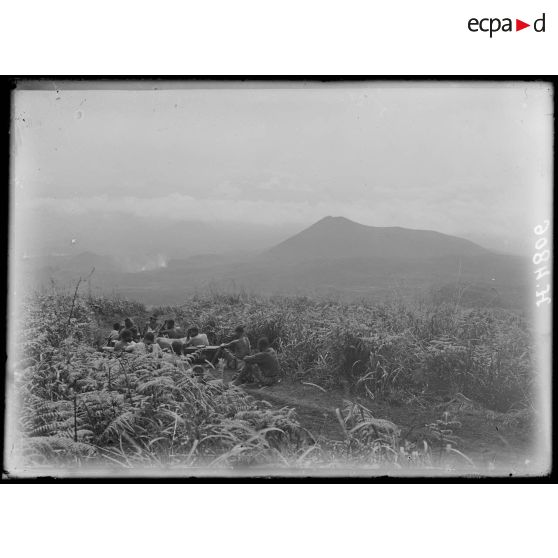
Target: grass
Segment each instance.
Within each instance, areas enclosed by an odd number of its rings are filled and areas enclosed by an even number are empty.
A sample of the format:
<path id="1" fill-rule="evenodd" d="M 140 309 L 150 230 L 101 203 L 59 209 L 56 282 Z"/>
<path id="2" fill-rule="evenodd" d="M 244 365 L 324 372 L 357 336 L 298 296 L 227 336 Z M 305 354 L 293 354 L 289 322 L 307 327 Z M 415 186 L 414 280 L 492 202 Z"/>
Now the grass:
<path id="1" fill-rule="evenodd" d="M 371 468 L 442 467 L 449 462 L 467 464 L 468 458 L 460 452 L 452 428 L 457 423 L 447 414 L 431 424 L 429 441 L 408 441 L 395 424 L 375 417 L 363 404 L 354 403 L 355 397 L 395 399 L 403 392 L 407 399 L 427 393 L 463 396 L 519 420 L 530 406 L 532 367 L 528 322 L 520 316 L 504 310 L 469 309 L 453 304 L 395 303 L 379 305 L 370 303 L 348 304 L 300 298 L 269 298 L 215 294 L 194 297 L 181 306 L 156 309 L 159 314 L 174 317 L 182 326 L 198 325 L 214 344 L 230 339 L 236 325 L 245 324 L 253 347 L 260 336 L 267 336 L 278 353 L 285 378 L 312 384 L 323 390 L 343 388 L 349 396 L 345 408 L 338 409 L 337 416 L 344 433 L 344 441 L 319 440 L 302 428 L 293 409 L 277 409 L 219 381 L 200 382 L 181 368 L 171 356 L 159 360 L 150 355 L 107 356 L 96 349 L 111 323 L 128 316 L 142 324 L 152 312 L 135 302 L 62 293 L 53 290 L 31 294 L 23 306 L 17 326 L 19 351 L 14 367 L 15 388 L 20 399 L 20 431 L 16 451 L 25 467 L 110 468 L 120 470 L 143 468 L 200 468 L 221 469 L 274 466 L 293 468 L 337 467 L 341 462 Z"/>
<path id="2" fill-rule="evenodd" d="M 533 368 L 529 324 L 525 318 L 511 311 L 499 309 L 472 309 L 453 304 L 402 303 L 380 304 L 371 303 L 349 304 L 319 301 L 306 298 L 269 298 L 223 295 L 193 298 L 181 307 L 163 309 L 185 324 L 197 323 L 215 344 L 231 337 L 236 324 L 245 324 L 253 347 L 260 336 L 267 336 L 279 354 L 283 370 L 289 378 L 309 381 L 325 388 L 344 387 L 350 392 L 383 396 L 401 389 L 453 394 L 460 393 L 494 410 L 504 412 L 527 405 L 530 399 Z"/>

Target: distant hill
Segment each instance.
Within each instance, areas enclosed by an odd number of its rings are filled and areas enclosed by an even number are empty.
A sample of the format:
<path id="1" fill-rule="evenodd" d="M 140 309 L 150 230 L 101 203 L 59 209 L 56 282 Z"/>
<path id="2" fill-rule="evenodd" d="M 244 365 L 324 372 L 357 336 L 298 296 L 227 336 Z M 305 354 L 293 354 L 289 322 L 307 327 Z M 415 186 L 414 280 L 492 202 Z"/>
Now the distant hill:
<path id="1" fill-rule="evenodd" d="M 237 292 L 243 290 L 253 293 L 303 295 L 346 299 L 371 298 L 379 300 L 394 296 L 412 296 L 427 292 L 438 300 L 458 300 L 468 305 L 491 305 L 512 308 L 524 307 L 528 299 L 526 293 L 530 274 L 529 259 L 493 253 L 467 240 L 431 231 L 365 226 L 341 217 L 326 217 L 305 230 L 258 255 L 237 252 L 224 255 L 203 253 L 190 258 L 170 260 L 163 265 L 150 266 L 136 271 L 110 257 L 87 253 L 50 260 L 48 265 L 27 275 L 33 283 L 47 284 L 52 280 L 66 286 L 74 284 L 77 277 L 85 277 L 95 266 L 95 272 L 89 284 L 93 291 L 113 293 L 150 304 L 180 304 L 191 294 L 208 289 Z"/>
<path id="2" fill-rule="evenodd" d="M 488 254 L 489 251 L 467 240 L 433 231 L 408 229 L 397 227 L 376 227 L 363 225 L 342 217 L 325 217 L 313 225 L 265 252 L 261 257 L 269 260 L 294 262 L 321 259 L 386 258 L 391 259 L 415 259 L 434 258 L 452 255 L 470 256 Z"/>
<path id="3" fill-rule="evenodd" d="M 90 252 L 84 252 L 73 256 L 69 256 L 60 260 L 59 262 L 59 266 L 65 269 L 70 269 L 78 271 L 82 271 L 86 270 L 91 271 L 94 267 L 96 271 L 117 271 L 119 268 L 117 261 L 112 256 L 101 255 Z"/>
<path id="4" fill-rule="evenodd" d="M 115 272 L 121 270 L 119 263 L 114 257 L 90 252 L 83 252 L 76 254 L 68 254 L 48 255 L 26 258 L 21 261 L 25 269 L 34 270 L 48 269 L 52 271 L 67 272 L 76 272 L 82 274 L 90 273 L 93 268 L 97 271 Z"/>
<path id="5" fill-rule="evenodd" d="M 40 223 L 40 227 L 19 227 L 18 232 L 19 244 L 28 255 L 39 256 L 47 254 L 88 252 L 115 256 L 120 263 L 122 259 L 128 260 L 131 271 L 136 262 L 148 263 L 149 258 L 182 259 L 202 253 L 224 253 L 241 250 L 252 251 L 262 251 L 291 235 L 296 229 L 287 224 L 274 226 L 230 223 L 226 220 L 212 222 L 166 219 L 154 216 L 137 216 L 106 211 L 93 211 L 82 214 L 71 214 L 61 211 L 54 210 L 45 214 L 33 211 L 28 215 L 29 223 Z"/>

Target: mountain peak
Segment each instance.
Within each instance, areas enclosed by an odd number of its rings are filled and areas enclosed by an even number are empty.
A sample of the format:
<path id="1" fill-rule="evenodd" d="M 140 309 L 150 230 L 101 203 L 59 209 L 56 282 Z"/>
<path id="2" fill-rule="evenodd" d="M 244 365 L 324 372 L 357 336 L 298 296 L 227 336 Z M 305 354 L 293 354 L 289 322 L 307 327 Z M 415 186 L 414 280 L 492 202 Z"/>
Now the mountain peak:
<path id="1" fill-rule="evenodd" d="M 342 216 L 326 216 L 321 219 L 314 224 L 316 225 L 320 223 L 330 223 L 334 222 L 339 223 L 346 223 L 359 224 L 347 218 Z"/>
<path id="2" fill-rule="evenodd" d="M 441 257 L 451 255 L 461 255 L 488 254 L 487 250 L 467 240 L 433 231 L 407 229 L 399 227 L 377 227 L 364 225 L 341 216 L 326 216 L 309 227 L 266 252 L 264 256 L 286 261 L 306 261 L 314 259 L 342 259 L 351 258 L 367 260 L 376 259 L 408 259 Z"/>
<path id="3" fill-rule="evenodd" d="M 322 230 L 327 230 L 327 229 L 339 231 L 350 231 L 356 228 L 365 227 L 367 226 L 351 220 L 345 217 L 341 216 L 327 216 L 312 224 L 307 230 L 319 229 Z"/>

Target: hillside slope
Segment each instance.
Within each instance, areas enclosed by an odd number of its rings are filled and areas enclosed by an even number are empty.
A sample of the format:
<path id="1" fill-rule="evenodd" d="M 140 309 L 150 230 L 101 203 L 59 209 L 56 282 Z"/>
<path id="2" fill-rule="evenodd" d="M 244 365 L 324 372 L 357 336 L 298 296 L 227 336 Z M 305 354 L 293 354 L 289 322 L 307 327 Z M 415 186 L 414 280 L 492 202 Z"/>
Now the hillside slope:
<path id="1" fill-rule="evenodd" d="M 451 255 L 460 255 L 467 256 L 489 254 L 489 251 L 467 240 L 433 231 L 408 229 L 399 227 L 376 227 L 363 225 L 342 217 L 325 217 L 310 227 L 279 244 L 262 254 L 261 259 L 280 261 L 306 261 L 310 259 L 370 258 L 409 259 L 419 259 L 441 257 Z"/>

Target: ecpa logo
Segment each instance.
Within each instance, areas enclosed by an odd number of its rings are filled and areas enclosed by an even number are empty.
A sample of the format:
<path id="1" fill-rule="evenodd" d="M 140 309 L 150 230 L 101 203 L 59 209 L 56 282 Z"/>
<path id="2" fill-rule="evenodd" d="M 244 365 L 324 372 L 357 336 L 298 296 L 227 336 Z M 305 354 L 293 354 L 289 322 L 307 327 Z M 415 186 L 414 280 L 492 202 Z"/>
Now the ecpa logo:
<path id="1" fill-rule="evenodd" d="M 490 39 L 495 32 L 510 32 L 514 31 L 512 22 L 512 18 L 484 18 L 480 19 L 472 18 L 468 22 L 468 29 L 472 32 L 488 32 Z M 545 32 L 545 13 L 543 13 L 541 17 L 535 20 L 532 26 L 535 32 Z M 525 22 L 519 19 L 515 19 L 515 32 L 531 27 L 531 24 Z"/>

